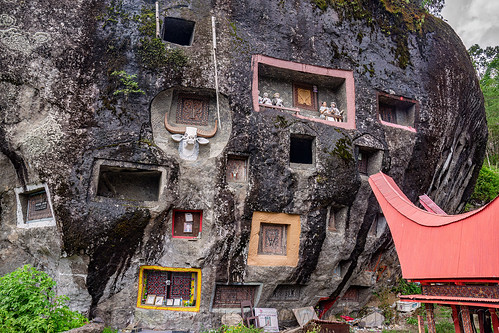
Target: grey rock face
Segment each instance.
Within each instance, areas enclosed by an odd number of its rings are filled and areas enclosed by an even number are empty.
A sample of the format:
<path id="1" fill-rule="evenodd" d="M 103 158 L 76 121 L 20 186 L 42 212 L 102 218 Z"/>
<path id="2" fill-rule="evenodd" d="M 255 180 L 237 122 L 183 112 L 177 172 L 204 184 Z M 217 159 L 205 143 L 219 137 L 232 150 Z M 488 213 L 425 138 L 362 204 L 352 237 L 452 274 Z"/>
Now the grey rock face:
<path id="1" fill-rule="evenodd" d="M 154 39 L 154 4 L 150 1 L 40 1 L 18 2 L 3 0 L 0 24 L 0 198 L 0 273 L 6 273 L 27 262 L 50 273 L 58 283 L 59 292 L 70 296 L 72 307 L 120 327 L 140 322 L 143 327 L 181 330 L 206 328 L 219 324 L 223 313 L 239 310 L 212 309 L 216 285 L 242 283 L 258 285 L 258 307 L 277 307 L 281 323 L 294 321 L 290 308 L 327 305 L 320 299 L 341 297 L 331 311 L 354 310 L 362 305 L 371 288 L 395 281 L 398 275 L 397 262 L 388 231 L 378 219 L 379 208 L 364 175 L 359 174 L 360 156 L 369 156 L 369 172 L 383 171 L 393 177 L 412 201 L 425 192 L 450 214 L 459 211 L 471 193 L 483 158 L 487 132 L 482 94 L 464 46 L 448 25 L 408 5 L 405 10 L 416 13 L 414 22 L 377 2 L 341 9 L 311 1 L 176 1 L 160 4 L 160 18 L 173 17 L 196 22 L 191 46 L 183 46 Z M 252 86 L 255 54 L 290 62 L 348 71 L 354 75 L 355 128 L 347 129 L 274 108 L 255 113 Z M 137 308 L 140 265 L 201 269 L 202 282 L 198 313 Z M 293 266 L 247 265 L 253 212 L 283 213 L 300 216 L 298 263 Z M 30 202 L 32 193 L 26 189 L 32 184 L 48 184 L 56 226 L 19 228 L 15 187 L 21 194 L 21 202 Z M 163 122 L 167 114 L 171 127 L 194 126 L 206 134 L 218 127 L 209 144 L 200 146 L 197 161 L 184 161 Z M 413 106 L 414 130 L 381 122 L 378 113 L 378 94 L 387 94 Z M 174 237 L 172 219 L 176 209 L 202 211 L 202 232 L 192 240 Z M 313 138 L 313 164 L 290 163 L 291 138 Z M 247 160 L 247 180 L 232 181 L 226 171 L 233 158 Z M 267 72 L 283 87 L 291 87 L 290 80 L 313 80 L 312 73 Z M 135 76 L 141 92 L 114 94 L 128 86 L 111 73 L 122 70 Z M 212 47 L 212 16 L 216 17 L 219 115 L 216 111 L 216 91 Z M 181 114 L 190 103 L 209 110 L 207 119 L 193 125 L 193 116 Z M 336 97 L 341 108 L 345 96 L 330 90 L 323 96 Z M 285 106 L 291 106 L 293 93 L 282 91 Z M 29 219 L 26 208 L 20 207 L 21 218 Z M 315 74 L 319 86 L 323 77 Z M 312 116 L 315 110 L 302 112 Z"/>

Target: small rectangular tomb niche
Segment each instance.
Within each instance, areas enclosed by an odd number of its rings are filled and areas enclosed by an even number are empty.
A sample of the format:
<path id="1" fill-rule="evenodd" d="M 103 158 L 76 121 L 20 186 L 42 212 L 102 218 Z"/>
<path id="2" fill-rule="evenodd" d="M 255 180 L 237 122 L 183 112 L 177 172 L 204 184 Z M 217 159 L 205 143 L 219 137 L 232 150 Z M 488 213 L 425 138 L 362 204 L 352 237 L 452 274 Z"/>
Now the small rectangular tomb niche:
<path id="1" fill-rule="evenodd" d="M 172 220 L 172 236 L 175 238 L 194 238 L 199 237 L 202 230 L 202 210 L 174 210 Z"/>
<path id="2" fill-rule="evenodd" d="M 216 283 L 215 288 L 212 305 L 212 309 L 227 308 L 240 308 L 240 303 L 243 301 L 249 301 L 255 306 L 258 302 L 259 287 L 260 289 L 261 285 L 257 284 L 242 284 L 234 285 L 236 284 L 229 285 Z"/>
<path id="3" fill-rule="evenodd" d="M 199 311 L 200 303 L 201 269 L 191 268 L 174 268 L 155 266 L 141 266 L 139 276 L 139 290 L 137 303 L 137 307 L 142 308 L 162 310 L 185 311 L 195 312 Z"/>
<path id="4" fill-rule="evenodd" d="M 296 215 L 280 213 L 276 213 L 254 212 L 252 221 L 248 257 L 248 265 L 263 266 L 296 266 L 298 262 L 299 244 L 301 225 L 300 215 Z"/>
<path id="5" fill-rule="evenodd" d="M 253 84 L 252 91 L 255 111 L 272 109 L 291 114 L 299 118 L 320 122 L 339 127 L 351 129 L 355 129 L 355 97 L 353 72 L 298 63 L 268 57 L 261 55 L 254 55 L 252 67 L 253 73 Z"/>
<path id="6" fill-rule="evenodd" d="M 382 213 L 377 213 L 374 219 L 369 232 L 369 236 L 372 237 L 380 237 L 384 232 L 386 228 L 387 224 L 386 219 Z"/>
<path id="7" fill-rule="evenodd" d="M 227 158 L 226 174 L 226 178 L 228 182 L 237 183 L 246 183 L 248 178 L 247 171 L 248 173 L 248 157 L 246 156 L 232 155 L 228 155 Z"/>
<path id="8" fill-rule="evenodd" d="M 377 93 L 378 104 L 378 111 L 381 122 L 386 125 L 401 125 L 398 127 L 405 127 L 408 129 L 414 130 L 415 116 L 419 108 L 419 104 L 417 101 L 399 96 L 392 95 L 380 92 Z"/>
<path id="9" fill-rule="evenodd" d="M 276 287 L 273 292 L 270 298 L 270 300 L 275 301 L 297 301 L 300 299 L 300 295 L 302 287 L 301 285 L 281 284 Z"/>
<path id="10" fill-rule="evenodd" d="M 188 46 L 192 45 L 194 35 L 195 21 L 186 20 L 181 18 L 169 17 L 165 17 L 163 23 L 162 33 L 161 35 L 164 41 L 184 46 Z"/>
<path id="11" fill-rule="evenodd" d="M 348 207 L 345 207 L 329 206 L 326 218 L 327 222 L 327 227 L 329 231 L 336 232 L 341 232 L 344 228 L 346 222 L 348 211 Z"/>
<path id="12" fill-rule="evenodd" d="M 358 170 L 361 175 L 369 176 L 378 172 L 381 170 L 383 154 L 382 150 L 373 149 L 369 147 L 357 146 L 357 160 Z"/>
<path id="13" fill-rule="evenodd" d="M 17 205 L 17 223 L 18 227 L 27 228 L 32 227 L 55 226 L 55 221 L 49 194 L 48 188 L 46 184 L 40 184 L 38 185 L 29 185 L 24 188 L 16 188 L 15 190 Z"/>
<path id="14" fill-rule="evenodd" d="M 157 201 L 159 197 L 162 180 L 162 171 L 153 169 L 149 166 L 141 165 L 136 165 L 129 163 L 123 163 L 123 166 L 117 165 L 98 164 L 98 175 L 97 196 L 123 200 L 132 201 Z"/>
<path id="15" fill-rule="evenodd" d="M 311 166 L 315 165 L 315 138 L 311 136 L 292 134 L 290 137 L 290 164 L 297 166 Z"/>
<path id="16" fill-rule="evenodd" d="M 370 296 L 370 290 L 368 287 L 356 286 L 350 286 L 348 289 L 341 298 L 342 303 L 354 303 L 359 303 L 369 298 Z M 341 302 L 339 305 L 342 306 Z"/>

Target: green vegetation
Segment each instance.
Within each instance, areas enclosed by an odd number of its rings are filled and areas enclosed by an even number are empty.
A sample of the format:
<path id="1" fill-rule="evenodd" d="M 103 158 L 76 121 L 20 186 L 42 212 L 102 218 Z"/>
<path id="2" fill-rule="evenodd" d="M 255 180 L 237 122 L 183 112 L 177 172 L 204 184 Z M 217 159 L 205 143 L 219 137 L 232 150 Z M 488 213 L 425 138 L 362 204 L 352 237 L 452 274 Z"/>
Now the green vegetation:
<path id="1" fill-rule="evenodd" d="M 342 159 L 346 164 L 348 164 L 354 161 L 353 156 L 351 151 L 352 143 L 350 139 L 351 138 L 344 136 L 346 137 L 341 138 L 336 141 L 335 148 L 331 151 L 330 152 L 326 151 L 328 153 L 333 157 L 338 157 Z"/>
<path id="2" fill-rule="evenodd" d="M 263 328 L 256 328 L 252 326 L 248 327 L 244 326 L 241 322 L 239 325 L 233 326 L 222 325 L 220 328 L 216 329 L 209 330 L 202 333 L 259 333 L 263 332 Z"/>
<path id="3" fill-rule="evenodd" d="M 410 317 L 406 318 L 406 320 L 407 324 L 412 325 L 418 325 L 418 319 L 414 317 Z"/>
<path id="4" fill-rule="evenodd" d="M 123 4 L 123 0 L 115 1 L 117 0 L 112 0 L 106 8 L 105 14 L 97 16 L 97 20 L 104 21 L 103 28 L 109 23 L 113 23 L 115 24 L 121 21 L 124 22 L 128 21 L 130 18 L 128 14 L 122 9 Z"/>
<path id="5" fill-rule="evenodd" d="M 482 206 L 488 203 L 494 199 L 499 193 L 499 169 L 492 167 L 488 168 L 485 164 L 480 171 L 474 191 L 469 201 L 469 205 L 467 210 L 474 209 Z"/>
<path id="6" fill-rule="evenodd" d="M 134 93 L 139 93 L 146 94 L 143 90 L 139 88 L 138 83 L 136 80 L 137 75 L 136 74 L 130 75 L 126 73 L 126 72 L 122 70 L 123 71 L 113 71 L 110 76 L 116 76 L 119 80 L 123 88 L 118 90 L 114 91 L 113 95 L 117 95 L 123 93 L 127 98 L 129 94 Z"/>
<path id="7" fill-rule="evenodd" d="M 397 294 L 406 295 L 421 294 L 422 290 L 420 285 L 416 283 L 407 282 L 404 278 L 400 278 L 398 282 L 398 285 L 393 288 L 392 287 L 392 292 L 396 293 Z"/>
<path id="8" fill-rule="evenodd" d="M 393 321 L 394 320 L 396 315 L 396 311 L 391 307 L 390 298 L 389 300 L 390 294 L 390 290 L 391 289 L 387 288 L 375 293 L 375 294 L 378 298 L 379 302 L 378 308 L 382 311 L 382 315 L 384 316 L 385 320 L 384 324 L 386 325 L 390 325 Z"/>
<path id="9" fill-rule="evenodd" d="M 437 304 L 434 309 L 435 324 L 436 332 L 439 333 L 451 333 L 455 331 L 454 329 L 454 325 L 452 319 L 452 311 L 450 307 L 438 306 Z"/>
<path id="10" fill-rule="evenodd" d="M 475 44 L 468 50 L 474 66 L 480 79 L 480 84 L 484 97 L 489 136 L 486 151 L 486 160 L 480 172 L 475 189 L 466 208 L 468 210 L 480 207 L 494 199 L 499 193 L 499 46 L 493 47 L 488 47 L 484 49 Z"/>
<path id="11" fill-rule="evenodd" d="M 118 331 L 117 329 L 113 329 L 109 327 L 105 327 L 102 332 L 103 333 L 117 333 Z"/>
<path id="12" fill-rule="evenodd" d="M 487 146 L 487 164 L 499 167 L 499 46 L 493 47 L 488 47 L 484 49 L 475 44 L 471 47 L 468 50 L 474 66 L 480 79 L 480 84 L 484 97 L 489 133 L 489 140 Z"/>
<path id="13" fill-rule="evenodd" d="M 187 65 L 188 59 L 183 50 L 178 48 L 166 48 L 164 43 L 160 38 L 156 36 L 156 27 L 155 10 L 147 8 L 142 8 L 141 14 L 134 17 L 134 20 L 139 23 L 139 31 L 141 35 L 139 42 L 138 54 L 144 67 L 155 70 L 169 66 L 173 68 L 173 70 L 178 70 Z"/>
<path id="14" fill-rule="evenodd" d="M 85 317 L 78 313 L 70 310 L 67 304 L 69 299 L 65 296 L 56 296 L 55 289 L 56 283 L 45 273 L 37 270 L 29 265 L 24 266 L 0 278 L 0 331 L 4 333 L 30 332 L 35 333 L 50 333 L 61 332 L 84 325 L 88 321 Z"/>

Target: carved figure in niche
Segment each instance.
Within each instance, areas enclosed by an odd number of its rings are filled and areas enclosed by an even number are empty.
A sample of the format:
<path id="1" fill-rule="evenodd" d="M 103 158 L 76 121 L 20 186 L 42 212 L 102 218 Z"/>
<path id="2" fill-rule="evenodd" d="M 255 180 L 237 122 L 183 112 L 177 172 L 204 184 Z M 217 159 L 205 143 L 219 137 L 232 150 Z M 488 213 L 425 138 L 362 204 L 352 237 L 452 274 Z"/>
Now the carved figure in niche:
<path id="1" fill-rule="evenodd" d="M 200 130 L 195 127 L 176 127 L 169 124 L 168 121 L 167 114 L 165 114 L 165 127 L 169 132 L 174 133 L 171 138 L 175 141 L 179 142 L 179 146 L 178 149 L 180 158 L 186 160 L 193 161 L 197 160 L 199 152 L 199 144 L 204 145 L 210 142 L 205 138 L 211 138 L 216 134 L 217 130 L 217 122 L 215 122 L 215 126 L 213 130 L 209 132 L 204 130 Z"/>
<path id="2" fill-rule="evenodd" d="M 327 108 L 327 103 L 324 101 L 323 101 L 319 110 L 320 114 L 320 118 L 325 119 L 328 114 L 329 116 L 330 112 L 328 106 Z"/>
<path id="3" fill-rule="evenodd" d="M 263 96 L 262 104 L 268 105 L 272 105 L 272 102 L 270 98 L 268 97 L 268 93 L 264 93 Z"/>
<path id="4" fill-rule="evenodd" d="M 186 127 L 185 135 L 177 134 L 173 134 L 172 137 L 173 140 L 179 142 L 179 147 L 178 149 L 180 158 L 185 160 L 194 161 L 197 159 L 199 152 L 199 144 L 205 145 L 209 143 L 209 140 L 201 137 L 197 137 L 197 128 L 193 127 Z"/>
<path id="5" fill-rule="evenodd" d="M 342 122 L 343 120 L 343 110 L 340 111 L 337 107 L 335 102 L 331 102 L 331 106 L 330 110 L 332 115 L 337 116 L 333 118 L 333 121 Z"/>
<path id="6" fill-rule="evenodd" d="M 283 107 L 283 101 L 280 97 L 280 94 L 276 92 L 273 96 L 272 104 L 276 106 Z"/>
<path id="7" fill-rule="evenodd" d="M 340 115 L 340 111 L 339 110 L 336 106 L 336 103 L 335 102 L 331 102 L 331 106 L 330 110 L 333 115 L 337 115 L 338 116 Z"/>

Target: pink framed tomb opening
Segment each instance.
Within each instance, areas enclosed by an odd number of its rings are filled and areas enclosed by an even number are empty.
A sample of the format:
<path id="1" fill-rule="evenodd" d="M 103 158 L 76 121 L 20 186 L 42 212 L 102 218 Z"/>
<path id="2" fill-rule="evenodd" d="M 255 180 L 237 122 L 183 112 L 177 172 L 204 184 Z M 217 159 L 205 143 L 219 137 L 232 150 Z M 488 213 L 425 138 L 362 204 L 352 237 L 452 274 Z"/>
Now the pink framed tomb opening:
<path id="1" fill-rule="evenodd" d="M 347 129 L 355 129 L 355 92 L 353 71 L 329 68 L 282 60 L 261 55 L 252 55 L 252 71 L 253 75 L 252 90 L 253 107 L 256 112 L 272 109 L 291 114 L 295 117 Z M 279 96 L 275 96 L 277 92 Z"/>

